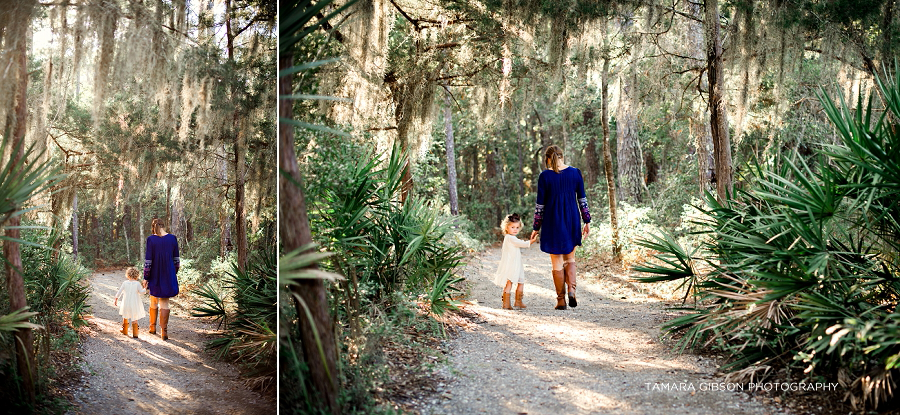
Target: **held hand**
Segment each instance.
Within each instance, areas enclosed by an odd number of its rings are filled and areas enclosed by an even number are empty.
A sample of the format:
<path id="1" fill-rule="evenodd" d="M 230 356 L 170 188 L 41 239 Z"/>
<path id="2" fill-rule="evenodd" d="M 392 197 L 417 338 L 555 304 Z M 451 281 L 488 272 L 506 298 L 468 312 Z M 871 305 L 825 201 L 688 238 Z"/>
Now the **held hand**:
<path id="1" fill-rule="evenodd" d="M 118 301 L 117 297 L 114 301 L 114 306 L 117 306 L 117 299 Z"/>
<path id="2" fill-rule="evenodd" d="M 530 237 L 530 240 L 535 241 L 539 233 L 538 231 L 534 230 L 533 230 Z"/>
<path id="3" fill-rule="evenodd" d="M 590 224 L 585 223 L 582 230 L 582 236 L 584 237 L 588 236 L 590 232 L 589 225 Z"/>

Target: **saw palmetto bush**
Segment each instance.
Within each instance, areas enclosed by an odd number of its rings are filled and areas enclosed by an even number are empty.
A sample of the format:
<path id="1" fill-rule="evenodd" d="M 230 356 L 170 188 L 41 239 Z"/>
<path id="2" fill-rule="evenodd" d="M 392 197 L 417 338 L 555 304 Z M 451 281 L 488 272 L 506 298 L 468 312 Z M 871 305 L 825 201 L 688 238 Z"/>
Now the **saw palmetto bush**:
<path id="1" fill-rule="evenodd" d="M 347 155 L 338 158 L 336 162 L 347 164 L 341 185 L 312 188 L 310 215 L 315 238 L 329 251 L 334 253 L 322 266 L 347 277 L 334 291 L 345 298 L 338 299 L 344 307 L 340 311 L 352 316 L 359 316 L 361 303 L 391 301 L 390 292 L 401 291 L 421 296 L 432 311 L 440 315 L 455 304 L 451 297 L 458 292 L 454 285 L 462 279 L 451 274 L 463 259 L 460 246 L 447 244 L 444 237 L 450 230 L 449 222 L 420 198 L 412 196 L 401 203 L 403 167 L 408 163 L 399 148 L 395 147 L 390 154 L 380 157 L 374 154 L 364 155 L 358 158 Z M 360 285 L 371 288 L 362 292 Z"/>
<path id="2" fill-rule="evenodd" d="M 680 280 L 686 284 L 695 301 L 684 308 L 686 314 L 666 323 L 666 330 L 683 333 L 682 346 L 710 346 L 726 352 L 734 359 L 727 368 L 737 380 L 756 381 L 782 367 L 801 370 L 811 379 L 825 379 L 840 382 L 853 406 L 875 407 L 898 399 L 897 388 L 900 377 L 900 310 L 896 310 L 900 295 L 900 101 L 900 78 L 896 75 L 887 80 L 878 79 L 880 105 L 859 98 L 855 109 L 842 100 L 836 103 L 823 91 L 820 100 L 838 135 L 835 142 L 822 143 L 818 158 L 805 159 L 797 155 L 781 157 L 774 167 L 752 166 L 752 185 L 723 204 L 708 194 L 699 225 L 705 243 L 693 251 L 683 248 L 670 236 L 657 236 L 643 241 L 643 246 L 660 252 L 655 259 L 633 269 L 650 275 L 639 279 L 648 282 Z"/>
<path id="3" fill-rule="evenodd" d="M 209 282 L 192 292 L 203 302 L 191 311 L 194 317 L 211 317 L 217 322 L 221 330 L 215 338 L 207 344 L 207 348 L 216 351 L 218 357 L 235 361 L 242 367 L 244 375 L 248 377 L 248 383 L 259 389 L 264 390 L 274 387 L 276 380 L 277 338 L 276 334 L 277 314 L 277 261 L 274 249 L 251 256 L 245 270 L 240 270 L 234 262 L 222 282 L 222 289 L 217 288 L 215 282 Z"/>

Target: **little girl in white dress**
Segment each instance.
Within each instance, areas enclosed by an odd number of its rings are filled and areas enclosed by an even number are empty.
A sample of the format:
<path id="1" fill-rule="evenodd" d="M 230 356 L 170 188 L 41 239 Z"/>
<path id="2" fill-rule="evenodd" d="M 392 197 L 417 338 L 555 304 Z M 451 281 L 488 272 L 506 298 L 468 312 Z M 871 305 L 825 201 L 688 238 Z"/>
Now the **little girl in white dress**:
<path id="1" fill-rule="evenodd" d="M 513 283 L 518 283 L 515 298 L 515 307 L 521 309 L 527 308 L 522 301 L 525 283 L 523 266 L 520 248 L 528 248 L 536 239 L 536 235 L 526 242 L 516 237 L 522 226 L 519 214 L 511 214 L 504 219 L 500 225 L 501 230 L 504 235 L 504 241 L 502 247 L 500 264 L 494 278 L 495 283 L 504 287 L 502 298 L 502 308 L 507 309 L 513 309 L 510 305 L 510 291 Z"/>
<path id="2" fill-rule="evenodd" d="M 141 294 L 146 294 L 147 291 L 139 280 L 140 273 L 135 267 L 127 268 L 126 275 L 128 279 L 124 281 L 115 296 L 114 305 L 119 307 L 119 312 L 123 319 L 122 333 L 128 336 L 128 321 L 132 320 L 132 326 L 133 338 L 138 338 L 138 325 L 137 320 L 145 317 L 146 315 Z M 121 297 L 122 305 L 117 304 Z"/>

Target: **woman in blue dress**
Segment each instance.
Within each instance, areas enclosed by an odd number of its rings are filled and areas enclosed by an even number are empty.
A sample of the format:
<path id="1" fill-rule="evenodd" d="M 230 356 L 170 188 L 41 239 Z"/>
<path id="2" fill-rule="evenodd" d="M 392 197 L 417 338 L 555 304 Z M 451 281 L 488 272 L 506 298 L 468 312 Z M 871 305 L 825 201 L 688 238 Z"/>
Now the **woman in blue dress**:
<path id="1" fill-rule="evenodd" d="M 156 320 L 158 314 L 159 318 L 162 340 L 168 340 L 167 329 L 169 317 L 169 298 L 176 296 L 179 292 L 177 273 L 180 266 L 180 262 L 177 238 L 173 235 L 166 232 L 164 223 L 161 219 L 153 218 L 151 225 L 151 235 L 147 238 L 144 271 L 145 287 L 149 289 L 150 295 L 150 313 L 149 333 L 156 334 Z"/>
<path id="2" fill-rule="evenodd" d="M 576 308 L 576 273 L 574 249 L 582 243 L 582 237 L 589 234 L 590 215 L 581 172 L 576 168 L 564 164 L 562 151 L 556 144 L 547 148 L 545 152 L 545 164 L 549 167 L 539 177 L 532 236 L 540 232 L 540 246 L 542 251 L 551 255 L 552 275 L 557 295 L 557 310 L 566 310 L 566 294 L 568 290 L 568 305 Z"/>

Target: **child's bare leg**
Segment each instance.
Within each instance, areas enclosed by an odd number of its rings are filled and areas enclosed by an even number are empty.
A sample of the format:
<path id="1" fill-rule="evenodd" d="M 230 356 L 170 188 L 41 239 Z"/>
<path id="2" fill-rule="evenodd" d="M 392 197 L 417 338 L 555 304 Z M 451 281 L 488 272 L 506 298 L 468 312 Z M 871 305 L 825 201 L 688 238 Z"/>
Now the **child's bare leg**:
<path id="1" fill-rule="evenodd" d="M 507 280 L 506 284 L 503 290 L 504 293 L 510 293 L 512 285 L 512 282 L 509 280 Z"/>

